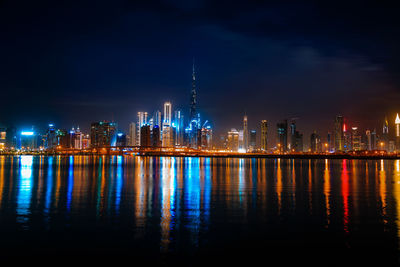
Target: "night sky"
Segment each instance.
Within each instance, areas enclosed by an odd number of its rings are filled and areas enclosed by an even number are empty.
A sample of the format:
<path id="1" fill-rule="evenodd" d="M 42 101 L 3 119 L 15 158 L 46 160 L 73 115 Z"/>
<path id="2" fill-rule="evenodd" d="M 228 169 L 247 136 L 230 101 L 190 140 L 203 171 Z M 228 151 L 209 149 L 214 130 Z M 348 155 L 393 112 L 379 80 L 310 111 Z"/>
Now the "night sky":
<path id="1" fill-rule="evenodd" d="M 0 124 L 44 128 L 50 122 L 67 129 L 78 125 L 87 130 L 93 120 L 116 120 L 123 131 L 127 130 L 129 121 L 136 121 L 136 112 L 162 110 L 163 101 L 171 101 L 174 109 L 179 108 L 189 114 L 192 62 L 195 57 L 198 85 L 198 107 L 203 117 L 211 121 L 216 133 L 223 133 L 233 127 L 240 129 L 245 112 L 249 118 L 249 128 L 259 129 L 259 120 L 269 120 L 271 142 L 275 142 L 276 123 L 283 119 L 297 118 L 298 129 L 304 133 L 304 142 L 308 145 L 310 132 L 317 129 L 324 141 L 327 131 L 332 129 L 335 114 L 345 115 L 350 126 L 359 126 L 362 130 L 376 128 L 380 134 L 384 115 L 394 122 L 395 112 L 400 111 L 400 52 L 400 10 L 394 6 L 362 1 L 335 1 L 295 2 L 281 1 L 265 3 L 261 1 L 143 1 L 139 3 L 132 1 L 0 1 L 0 87 L 1 91 Z"/>

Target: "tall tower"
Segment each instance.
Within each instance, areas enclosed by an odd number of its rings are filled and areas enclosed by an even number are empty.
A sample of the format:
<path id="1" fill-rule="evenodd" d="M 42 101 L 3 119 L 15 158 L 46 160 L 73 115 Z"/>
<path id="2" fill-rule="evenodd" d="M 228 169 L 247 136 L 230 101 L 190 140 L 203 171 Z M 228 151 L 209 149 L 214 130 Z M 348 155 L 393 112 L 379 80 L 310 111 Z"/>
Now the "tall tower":
<path id="1" fill-rule="evenodd" d="M 344 149 L 344 120 L 343 116 L 338 115 L 335 119 L 334 139 L 335 145 L 335 150 L 336 152 L 345 150 Z"/>
<path id="2" fill-rule="evenodd" d="M 397 113 L 395 121 L 396 129 L 396 150 L 399 151 L 400 149 L 400 121 L 399 114 Z"/>
<path id="3" fill-rule="evenodd" d="M 195 66 L 194 61 L 193 59 L 192 77 L 192 85 L 190 101 L 190 121 L 193 121 L 191 120 L 196 119 L 196 83 L 195 70 Z"/>
<path id="4" fill-rule="evenodd" d="M 266 150 L 267 152 L 267 120 L 262 120 L 261 123 L 261 150 L 265 152 Z"/>
<path id="5" fill-rule="evenodd" d="M 245 115 L 243 119 L 243 148 L 247 153 L 248 147 L 248 124 L 247 115 Z"/>
<path id="6" fill-rule="evenodd" d="M 387 118 L 385 115 L 385 119 L 383 125 L 382 139 L 383 143 L 383 148 L 387 151 L 389 147 L 389 127 Z"/>

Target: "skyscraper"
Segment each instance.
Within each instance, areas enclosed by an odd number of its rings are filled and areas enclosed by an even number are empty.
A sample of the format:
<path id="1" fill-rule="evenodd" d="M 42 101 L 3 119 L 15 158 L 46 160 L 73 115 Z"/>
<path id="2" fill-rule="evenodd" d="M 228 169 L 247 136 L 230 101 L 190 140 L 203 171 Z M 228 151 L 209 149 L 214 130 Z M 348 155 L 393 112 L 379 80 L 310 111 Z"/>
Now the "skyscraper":
<path id="1" fill-rule="evenodd" d="M 315 153 L 317 152 L 321 152 L 322 150 L 321 140 L 319 135 L 314 131 L 311 135 L 310 138 L 310 148 L 311 152 Z"/>
<path id="2" fill-rule="evenodd" d="M 141 145 L 141 127 L 146 124 L 147 124 L 147 120 L 148 114 L 147 112 L 138 112 L 137 132 L 136 145 Z"/>
<path id="3" fill-rule="evenodd" d="M 285 120 L 282 122 L 277 124 L 278 142 L 277 146 L 279 150 L 279 152 L 287 152 L 287 147 L 288 149 L 287 142 L 287 120 Z"/>
<path id="4" fill-rule="evenodd" d="M 129 125 L 129 146 L 135 146 L 137 145 L 136 140 L 136 124 L 133 122 L 132 121 Z"/>
<path id="5" fill-rule="evenodd" d="M 352 150 L 358 151 L 361 150 L 361 136 L 358 131 L 358 127 L 352 127 L 351 136 Z"/>
<path id="6" fill-rule="evenodd" d="M 97 148 L 102 147 L 107 147 L 112 145 L 112 141 L 115 139 L 116 141 L 116 123 L 112 122 L 100 121 L 102 122 L 95 122 L 91 124 L 91 133 L 90 137 L 91 139 L 90 141 L 91 147 Z M 62 136 L 62 133 L 57 135 Z"/>
<path id="7" fill-rule="evenodd" d="M 262 120 L 261 123 L 261 150 L 263 151 L 267 151 L 267 132 L 268 134 L 267 120 Z"/>
<path id="8" fill-rule="evenodd" d="M 164 115 L 162 131 L 162 146 L 165 147 L 171 147 L 174 145 L 173 140 L 173 134 L 171 125 L 172 121 L 172 107 L 170 102 L 166 102 L 164 105 Z"/>
<path id="9" fill-rule="evenodd" d="M 303 136 L 300 132 L 296 130 L 296 124 L 294 120 L 293 120 L 290 126 L 290 150 L 293 152 L 303 152 Z"/>
<path id="10" fill-rule="evenodd" d="M 195 67 L 194 61 L 193 59 L 192 77 L 192 86 L 190 100 L 190 120 L 191 122 L 194 118 L 195 120 L 197 115 L 196 112 L 196 84 Z"/>
<path id="11" fill-rule="evenodd" d="M 343 132 L 344 126 L 344 120 L 343 116 L 339 115 L 335 117 L 334 134 L 335 150 L 336 152 L 345 150 L 344 149 L 344 136 Z"/>
<path id="12" fill-rule="evenodd" d="M 396 151 L 400 151 L 400 119 L 398 113 L 397 113 L 395 121 L 396 129 Z"/>
<path id="13" fill-rule="evenodd" d="M 384 144 L 383 149 L 388 150 L 389 148 L 389 129 L 388 120 L 386 116 L 385 115 L 385 119 L 383 125 L 382 137 L 382 141 Z"/>
<path id="14" fill-rule="evenodd" d="M 230 129 L 232 130 L 228 132 L 227 143 L 227 149 L 234 152 L 237 152 L 239 148 L 239 132 L 235 129 Z"/>
<path id="15" fill-rule="evenodd" d="M 256 134 L 256 129 L 255 131 L 254 129 L 249 131 L 249 151 L 255 151 L 257 147 L 256 146 L 257 139 Z"/>
<path id="16" fill-rule="evenodd" d="M 248 147 L 248 122 L 247 115 L 245 115 L 243 119 L 243 148 L 247 153 Z"/>

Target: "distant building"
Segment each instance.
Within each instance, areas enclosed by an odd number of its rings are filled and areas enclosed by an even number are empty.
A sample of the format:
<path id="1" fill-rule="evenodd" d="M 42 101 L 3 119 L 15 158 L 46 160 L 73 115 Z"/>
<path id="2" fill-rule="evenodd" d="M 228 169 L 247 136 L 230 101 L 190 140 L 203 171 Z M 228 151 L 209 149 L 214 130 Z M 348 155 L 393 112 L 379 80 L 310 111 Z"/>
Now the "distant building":
<path id="1" fill-rule="evenodd" d="M 303 136 L 300 132 L 296 130 L 296 126 L 295 121 L 292 121 L 291 125 L 290 126 L 290 151 L 293 152 L 303 152 Z"/>
<path id="2" fill-rule="evenodd" d="M 126 142 L 127 140 L 126 135 L 122 133 L 118 133 L 116 137 L 116 146 L 124 147 L 128 144 Z"/>
<path id="3" fill-rule="evenodd" d="M 384 124 L 383 122 L 382 137 L 382 142 L 384 142 L 384 149 L 387 150 L 389 149 L 389 126 L 387 117 L 385 115 Z"/>
<path id="4" fill-rule="evenodd" d="M 395 138 L 396 142 L 395 144 L 396 148 L 396 151 L 400 151 L 400 119 L 398 113 L 397 113 L 395 121 L 396 131 L 396 140 Z"/>
<path id="5" fill-rule="evenodd" d="M 287 120 L 285 120 L 282 122 L 277 124 L 278 142 L 277 146 L 280 152 L 287 152 L 288 147 L 287 138 Z"/>
<path id="6" fill-rule="evenodd" d="M 151 136 L 150 125 L 142 125 L 140 131 L 140 146 L 143 147 L 150 147 L 151 145 Z"/>
<path id="7" fill-rule="evenodd" d="M 346 124 L 344 124 L 343 129 L 343 149 L 346 153 L 347 152 L 351 150 L 352 150 L 352 143 L 351 136 L 351 132 L 347 130 L 347 128 Z"/>
<path id="8" fill-rule="evenodd" d="M 230 129 L 232 130 L 228 132 L 227 141 L 227 149 L 231 151 L 237 152 L 239 149 L 239 132 L 235 129 Z"/>
<path id="9" fill-rule="evenodd" d="M 3 127 L 0 127 L 0 150 L 5 150 L 7 145 L 7 128 Z"/>
<path id="10" fill-rule="evenodd" d="M 161 135 L 160 126 L 158 125 L 154 125 L 152 129 L 152 133 L 151 138 L 152 146 L 155 147 L 161 147 Z"/>
<path id="11" fill-rule="evenodd" d="M 206 126 L 208 127 L 203 127 L 201 130 L 201 149 L 212 149 L 212 130 L 210 126 Z"/>
<path id="12" fill-rule="evenodd" d="M 319 135 L 314 131 L 311 135 L 310 138 L 310 148 L 311 152 L 315 152 L 314 153 L 318 152 L 322 152 L 322 148 L 321 139 Z"/>
<path id="13" fill-rule="evenodd" d="M 335 119 L 334 132 L 335 150 L 336 152 L 340 151 L 344 151 L 344 120 L 343 116 L 338 115 Z"/>
<path id="14" fill-rule="evenodd" d="M 137 127 L 136 145 L 141 145 L 141 128 L 142 126 L 147 124 L 148 122 L 148 113 L 146 112 L 138 112 L 138 119 L 136 127 Z"/>
<path id="15" fill-rule="evenodd" d="M 249 135 L 249 151 L 255 151 L 257 148 L 257 134 L 256 130 L 252 129 L 254 130 L 250 130 Z"/>
<path id="16" fill-rule="evenodd" d="M 90 141 L 91 147 L 95 148 L 106 147 L 113 145 L 113 142 L 115 145 L 116 135 L 116 123 L 112 122 L 100 121 L 102 122 L 95 122 L 91 124 L 91 133 L 90 135 L 91 139 Z"/>
<path id="17" fill-rule="evenodd" d="M 23 130 L 25 131 L 21 131 L 19 135 L 17 147 L 22 150 L 25 151 L 29 151 L 36 150 L 37 148 L 37 143 L 38 135 L 32 130 Z"/>
<path id="18" fill-rule="evenodd" d="M 260 143 L 262 152 L 263 151 L 267 151 L 268 147 L 267 139 L 268 129 L 267 120 L 262 120 L 261 123 L 261 145 Z"/>
<path id="19" fill-rule="evenodd" d="M 352 150 L 357 151 L 361 150 L 361 136 L 358 131 L 358 127 L 352 127 L 351 135 L 352 145 Z"/>
<path id="20" fill-rule="evenodd" d="M 246 114 L 243 119 L 243 148 L 246 152 L 248 150 L 249 144 L 248 145 L 249 141 L 249 137 L 248 134 L 249 136 L 248 129 L 248 119 Z"/>
<path id="21" fill-rule="evenodd" d="M 137 133 L 136 128 L 136 124 L 133 122 L 132 121 L 129 125 L 129 135 L 128 133 L 129 139 L 129 144 L 127 145 L 131 146 L 135 146 L 137 145 L 136 140 Z"/>

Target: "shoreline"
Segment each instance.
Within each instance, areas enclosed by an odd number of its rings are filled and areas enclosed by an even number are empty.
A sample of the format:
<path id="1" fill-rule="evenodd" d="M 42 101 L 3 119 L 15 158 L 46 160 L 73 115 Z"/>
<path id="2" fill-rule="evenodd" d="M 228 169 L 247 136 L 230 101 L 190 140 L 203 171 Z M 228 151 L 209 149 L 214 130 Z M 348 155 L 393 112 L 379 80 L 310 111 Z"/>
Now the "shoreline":
<path id="1" fill-rule="evenodd" d="M 134 153 L 130 152 L 123 152 L 117 151 L 114 153 L 104 153 L 82 152 L 70 153 L 72 152 L 45 152 L 37 153 L 33 152 L 17 153 L 6 152 L 0 153 L 0 156 L 18 156 L 22 155 L 45 156 L 116 156 L 120 155 L 129 156 L 156 157 L 195 157 L 218 158 L 258 158 L 275 159 L 279 158 L 286 159 L 372 159 L 376 160 L 381 159 L 400 159 L 400 154 L 386 154 L 378 153 L 369 155 L 361 154 L 331 154 L 327 153 L 315 154 L 281 154 L 259 153 L 232 153 L 226 152 L 224 153 L 200 152 L 138 152 Z"/>

